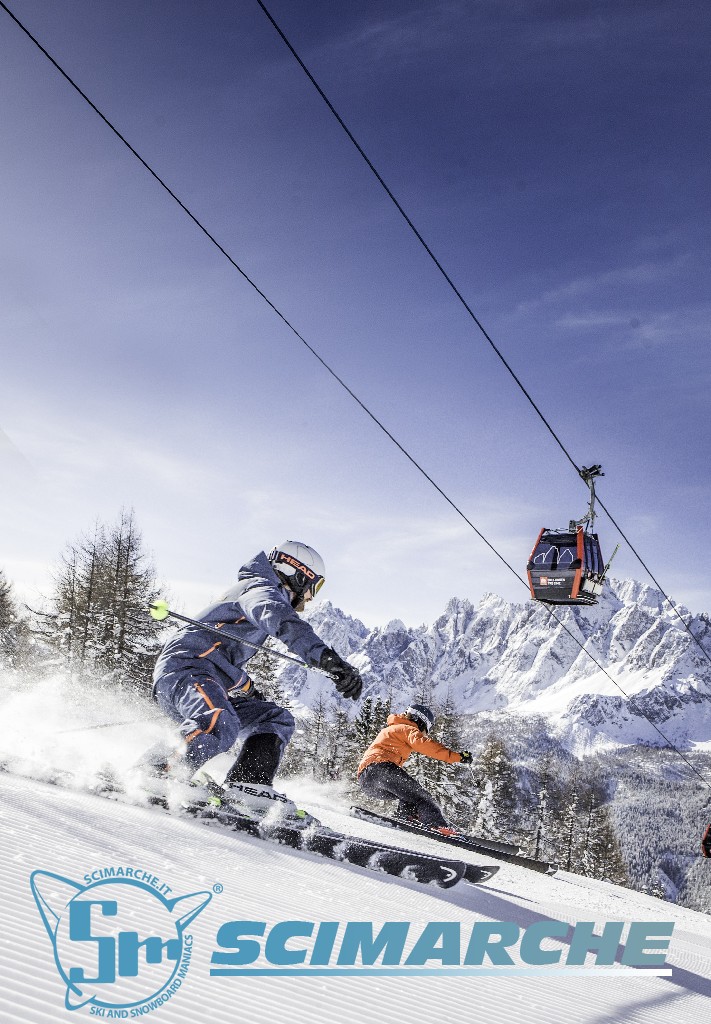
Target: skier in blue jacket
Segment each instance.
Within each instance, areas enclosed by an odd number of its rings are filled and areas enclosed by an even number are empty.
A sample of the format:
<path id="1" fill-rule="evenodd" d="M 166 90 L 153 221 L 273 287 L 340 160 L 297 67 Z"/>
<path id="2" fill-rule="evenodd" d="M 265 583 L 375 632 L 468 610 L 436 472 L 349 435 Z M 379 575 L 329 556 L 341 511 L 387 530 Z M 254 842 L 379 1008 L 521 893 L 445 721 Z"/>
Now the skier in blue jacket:
<path id="1" fill-rule="evenodd" d="M 222 784 L 229 799 L 260 815 L 280 801 L 285 811 L 296 811 L 290 801 L 273 790 L 272 781 L 295 726 L 291 712 L 264 698 L 244 668 L 256 649 L 230 637 L 220 641 L 213 632 L 189 624 L 165 644 L 154 670 L 154 693 L 160 707 L 179 724 L 185 742 L 184 759 L 193 771 L 240 741 L 239 753 Z M 261 647 L 270 635 L 281 640 L 295 657 L 330 674 L 340 694 L 357 701 L 363 685 L 358 672 L 325 644 L 298 614 L 320 589 L 326 576 L 323 562 L 316 550 L 300 542 L 286 541 L 268 555 L 262 551 L 240 568 L 237 582 L 220 599 L 197 616 L 200 621 Z"/>

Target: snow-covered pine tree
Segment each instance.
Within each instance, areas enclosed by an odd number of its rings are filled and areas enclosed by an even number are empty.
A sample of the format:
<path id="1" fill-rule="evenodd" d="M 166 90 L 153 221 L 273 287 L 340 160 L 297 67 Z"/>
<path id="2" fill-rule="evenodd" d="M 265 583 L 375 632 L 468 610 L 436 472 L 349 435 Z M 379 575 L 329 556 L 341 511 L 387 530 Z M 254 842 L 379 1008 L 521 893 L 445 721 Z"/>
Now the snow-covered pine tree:
<path id="1" fill-rule="evenodd" d="M 546 752 L 539 761 L 536 787 L 537 805 L 535 815 L 535 833 L 532 839 L 531 855 L 536 858 L 549 860 L 554 859 L 554 831 L 552 818 L 559 796 L 555 780 L 555 771 L 552 756 Z"/>
<path id="2" fill-rule="evenodd" d="M 144 549 L 141 533 L 137 525 L 133 511 L 122 509 L 118 521 L 107 530 L 107 557 L 111 559 L 113 573 L 109 578 L 107 592 L 103 597 L 108 603 L 104 648 L 106 663 L 117 666 L 121 679 L 141 688 L 150 682 L 154 658 L 160 646 L 158 635 L 160 628 L 147 613 L 147 608 L 159 595 L 154 564 Z"/>
<path id="3" fill-rule="evenodd" d="M 503 741 L 496 736 L 491 736 L 476 761 L 474 768 L 474 776 L 477 782 L 478 798 L 473 831 L 478 834 L 487 835 L 493 838 L 507 838 L 515 833 L 516 777 L 514 768 Z"/>
<path id="4" fill-rule="evenodd" d="M 63 552 L 54 578 L 54 590 L 50 597 L 48 611 L 33 611 L 33 632 L 51 652 L 77 676 L 95 683 L 122 683 L 143 691 L 149 687 L 152 665 L 160 646 L 161 627 L 147 614 L 147 608 L 158 595 L 155 570 L 151 560 L 143 549 L 142 538 L 132 511 L 122 510 L 116 523 L 108 527 L 97 522 L 92 533 L 83 535 Z"/>
<path id="5" fill-rule="evenodd" d="M 576 766 L 570 779 L 564 796 L 560 806 L 559 816 L 556 823 L 556 845 L 559 852 L 560 863 L 568 871 L 576 870 L 574 865 L 578 862 L 581 845 L 580 794 L 582 784 L 579 770 Z"/>
<path id="6" fill-rule="evenodd" d="M 378 697 L 373 706 L 373 733 L 370 742 L 374 739 L 378 732 L 387 726 L 387 719 L 391 713 L 391 697 L 389 696 L 383 699 Z"/>
<path id="7" fill-rule="evenodd" d="M 582 801 L 582 809 L 585 822 L 579 855 L 579 860 L 573 868 L 590 877 L 606 880 L 624 885 L 629 884 L 629 878 L 607 805 L 603 803 L 604 795 L 604 787 L 599 784 L 591 786 Z"/>
<path id="8" fill-rule="evenodd" d="M 6 577 L 4 570 L 0 569 L 0 634 L 5 634 L 11 629 L 15 622 L 17 617 L 17 612 L 12 593 L 12 587 Z"/>
<path id="9" fill-rule="evenodd" d="M 387 718 L 390 713 L 390 700 L 368 696 L 362 702 L 352 723 L 352 729 L 355 742 L 360 749 L 360 755 L 370 745 L 380 731 L 386 726 Z"/>
<path id="10" fill-rule="evenodd" d="M 374 701 L 372 697 L 368 696 L 362 702 L 354 719 L 353 725 L 354 733 L 356 740 L 363 751 L 370 744 L 377 733 L 375 726 L 374 709 Z"/>
<path id="11" fill-rule="evenodd" d="M 358 748 L 353 725 L 349 718 L 348 711 L 343 701 L 331 701 L 327 711 L 326 747 L 323 762 L 323 773 L 325 778 L 331 780 L 351 779 L 354 773 L 362 752 Z"/>
<path id="12" fill-rule="evenodd" d="M 287 748 L 280 766 L 280 774 L 288 775 L 309 774 L 315 779 L 322 780 L 325 776 L 324 763 L 328 757 L 328 711 L 327 702 L 321 690 L 308 715 L 302 719 L 297 720 L 297 729 Z"/>
<path id="13" fill-rule="evenodd" d="M 21 615 L 13 594 L 13 589 L 3 570 L 0 568 L 0 668 L 17 669 L 24 667 L 28 664 L 30 654 L 29 641 L 30 640 L 27 622 Z"/>
<path id="14" fill-rule="evenodd" d="M 275 641 L 272 637 L 268 637 L 261 649 L 249 658 L 246 668 L 255 685 L 265 698 L 283 707 L 291 709 L 291 705 L 279 678 L 279 669 L 283 663 L 274 652 Z"/>

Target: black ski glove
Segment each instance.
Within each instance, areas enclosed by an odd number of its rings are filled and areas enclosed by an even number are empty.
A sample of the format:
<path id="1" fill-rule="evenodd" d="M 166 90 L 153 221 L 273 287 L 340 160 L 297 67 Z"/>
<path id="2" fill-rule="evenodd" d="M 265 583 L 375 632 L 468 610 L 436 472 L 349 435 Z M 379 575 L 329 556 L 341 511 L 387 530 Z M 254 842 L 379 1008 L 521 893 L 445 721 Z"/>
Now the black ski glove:
<path id="1" fill-rule="evenodd" d="M 473 754 L 469 751 L 460 751 L 460 762 L 458 763 L 465 764 L 471 764 L 473 759 Z"/>
<path id="2" fill-rule="evenodd" d="M 342 659 L 334 650 L 327 648 L 321 654 L 318 667 L 326 672 L 333 678 L 336 688 L 340 694 L 355 701 L 361 696 L 363 683 L 358 671 Z"/>

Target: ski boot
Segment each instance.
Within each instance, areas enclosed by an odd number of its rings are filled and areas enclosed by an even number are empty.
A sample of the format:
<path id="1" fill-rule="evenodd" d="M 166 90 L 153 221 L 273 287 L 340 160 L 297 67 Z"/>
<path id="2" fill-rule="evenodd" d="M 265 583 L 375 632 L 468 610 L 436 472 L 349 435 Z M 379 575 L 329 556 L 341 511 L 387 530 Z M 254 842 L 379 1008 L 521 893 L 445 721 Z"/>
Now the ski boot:
<path id="1" fill-rule="evenodd" d="M 268 826 L 283 824 L 302 829 L 321 824 L 316 818 L 304 810 L 298 808 L 292 800 L 269 784 L 237 781 L 223 789 L 222 799 L 227 807 L 232 807 L 245 813 Z"/>
<path id="2" fill-rule="evenodd" d="M 267 825 L 283 824 L 301 829 L 320 824 L 315 817 L 298 808 L 294 802 L 274 788 L 273 781 L 280 759 L 282 742 L 275 734 L 255 734 L 245 741 L 237 759 L 227 773 L 221 786 L 218 779 L 211 776 L 209 763 L 195 774 L 194 780 L 210 787 L 213 807 L 221 800 L 226 808 L 231 807 Z"/>

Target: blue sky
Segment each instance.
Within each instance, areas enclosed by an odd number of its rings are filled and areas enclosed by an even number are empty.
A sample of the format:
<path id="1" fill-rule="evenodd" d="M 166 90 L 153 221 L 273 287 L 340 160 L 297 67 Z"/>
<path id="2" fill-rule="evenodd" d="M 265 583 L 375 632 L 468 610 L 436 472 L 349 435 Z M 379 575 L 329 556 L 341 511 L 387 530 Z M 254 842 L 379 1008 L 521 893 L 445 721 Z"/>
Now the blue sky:
<path id="1" fill-rule="evenodd" d="M 329 569 L 323 596 L 372 625 L 398 616 L 410 624 L 432 621 L 454 594 L 476 601 L 486 590 L 523 602 L 527 592 L 308 353 L 1 10 L 0 85 L 3 115 L 0 240 L 0 562 L 22 596 L 36 602 L 64 545 L 96 520 L 113 521 L 122 505 L 132 506 L 176 605 L 195 611 L 233 579 L 243 559 L 290 536 L 319 548 Z M 711 610 L 709 358 L 709 149 L 711 10 L 703 3 L 365 0 L 351 4 L 270 0 L 271 11 L 580 465 L 602 462 L 601 497 L 669 593 L 694 610 Z M 11 8 L 308 340 L 521 574 L 538 530 L 584 514 L 587 491 L 399 217 L 254 1 L 96 4 L 16 0 Z M 616 577 L 645 578 L 639 563 L 623 548 L 613 566 Z M 604 516 L 597 523 L 606 555 L 618 539 Z"/>

